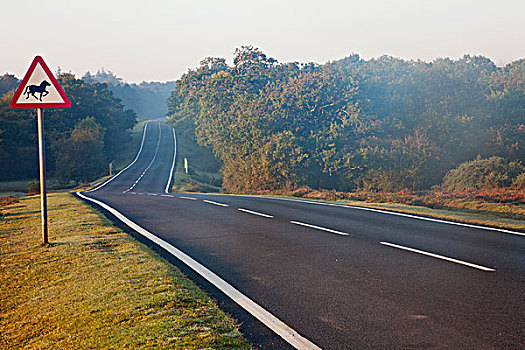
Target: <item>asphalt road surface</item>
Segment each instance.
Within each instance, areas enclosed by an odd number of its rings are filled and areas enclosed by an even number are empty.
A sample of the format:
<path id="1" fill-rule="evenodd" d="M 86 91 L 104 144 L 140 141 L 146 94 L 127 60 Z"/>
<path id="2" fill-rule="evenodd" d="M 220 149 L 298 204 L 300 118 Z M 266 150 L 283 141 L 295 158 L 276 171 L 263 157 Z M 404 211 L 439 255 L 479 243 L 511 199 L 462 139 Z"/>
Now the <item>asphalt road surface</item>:
<path id="1" fill-rule="evenodd" d="M 523 233 L 491 230 L 349 207 L 273 198 L 225 195 L 165 193 L 174 159 L 175 139 L 171 126 L 152 122 L 147 125 L 140 154 L 132 165 L 101 187 L 84 195 L 106 204 L 146 230 L 190 256 L 300 335 L 322 349 L 525 349 L 525 237 Z M 247 312 L 218 288 L 207 282 L 189 267 L 171 259 L 217 299 L 220 305 L 243 323 L 241 329 L 259 349 L 292 348 L 289 344 Z"/>

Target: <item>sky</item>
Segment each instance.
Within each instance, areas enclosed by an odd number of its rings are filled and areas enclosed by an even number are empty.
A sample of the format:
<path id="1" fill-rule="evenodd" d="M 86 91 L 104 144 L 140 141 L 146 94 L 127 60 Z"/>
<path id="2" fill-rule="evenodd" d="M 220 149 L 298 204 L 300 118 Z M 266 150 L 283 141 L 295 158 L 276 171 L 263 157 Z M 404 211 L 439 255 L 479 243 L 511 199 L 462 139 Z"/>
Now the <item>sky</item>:
<path id="1" fill-rule="evenodd" d="M 294 61 L 323 63 L 340 59 L 354 53 L 366 59 L 378 57 L 385 54 L 406 59 L 417 59 L 431 61 L 439 57 L 459 58 L 466 54 L 487 56 L 500 66 L 525 57 L 525 0 L 318 0 L 219 0 L 128 0 L 124 1 L 106 0 L 74 1 L 68 0 L 2 0 L 0 28 L 0 74 L 8 72 L 22 78 L 33 58 L 40 54 L 52 70 L 70 71 L 80 77 L 88 71 L 93 73 L 103 67 L 130 82 L 175 80 L 206 57 L 222 57 L 231 62 L 236 48 L 242 45 L 252 45 L 280 62 Z"/>

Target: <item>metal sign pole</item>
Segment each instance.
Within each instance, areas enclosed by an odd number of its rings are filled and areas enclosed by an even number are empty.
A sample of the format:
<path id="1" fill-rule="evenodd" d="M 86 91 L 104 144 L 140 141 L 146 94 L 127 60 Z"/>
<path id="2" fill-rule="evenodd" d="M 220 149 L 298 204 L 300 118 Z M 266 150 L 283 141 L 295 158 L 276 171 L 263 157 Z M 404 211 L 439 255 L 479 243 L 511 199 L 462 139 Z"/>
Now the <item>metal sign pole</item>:
<path id="1" fill-rule="evenodd" d="M 49 244 L 48 237 L 47 212 L 46 182 L 45 175 L 45 149 L 44 134 L 42 112 L 42 108 L 37 108 L 38 134 L 39 155 L 40 181 L 41 210 L 42 226 L 42 244 Z"/>

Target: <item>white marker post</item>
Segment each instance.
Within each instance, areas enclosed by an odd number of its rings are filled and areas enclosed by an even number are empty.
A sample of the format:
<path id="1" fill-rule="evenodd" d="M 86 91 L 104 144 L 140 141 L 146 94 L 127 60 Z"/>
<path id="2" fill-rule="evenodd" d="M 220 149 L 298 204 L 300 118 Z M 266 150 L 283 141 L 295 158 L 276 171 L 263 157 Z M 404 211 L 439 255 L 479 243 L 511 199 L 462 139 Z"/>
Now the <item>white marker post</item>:
<path id="1" fill-rule="evenodd" d="M 48 67 L 39 55 L 33 61 L 13 97 L 10 103 L 11 108 L 18 109 L 31 109 L 36 108 L 37 113 L 38 135 L 39 159 L 40 192 L 41 198 L 42 238 L 42 244 L 48 244 L 47 205 L 46 185 L 45 172 L 45 152 L 44 129 L 42 113 L 42 108 L 67 108 L 71 106 L 71 103 Z"/>

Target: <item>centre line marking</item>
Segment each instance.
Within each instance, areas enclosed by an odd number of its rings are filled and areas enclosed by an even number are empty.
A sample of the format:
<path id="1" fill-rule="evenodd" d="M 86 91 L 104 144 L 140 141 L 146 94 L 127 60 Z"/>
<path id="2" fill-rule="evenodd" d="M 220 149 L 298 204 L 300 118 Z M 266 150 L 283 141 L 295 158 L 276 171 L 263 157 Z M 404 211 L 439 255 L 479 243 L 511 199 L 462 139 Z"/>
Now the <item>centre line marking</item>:
<path id="1" fill-rule="evenodd" d="M 474 268 L 484 271 L 489 272 L 493 272 L 497 270 L 490 268 L 471 263 L 444 256 L 415 249 L 387 242 L 380 242 L 380 244 L 403 250 L 409 251 L 420 254 L 452 262 Z"/>
<path id="2" fill-rule="evenodd" d="M 273 216 L 271 215 L 266 214 L 253 211 L 247 209 L 239 208 L 238 209 L 238 210 L 244 212 L 255 215 L 268 218 L 273 218 Z"/>
<path id="3" fill-rule="evenodd" d="M 156 148 L 153 158 L 142 174 L 139 177 L 131 187 L 124 191 L 122 192 L 124 193 L 131 192 L 129 191 L 133 190 L 138 183 L 153 164 L 158 154 L 159 149 L 162 136 L 162 130 L 160 124 L 161 123 L 158 123 L 159 133 L 159 137 Z"/>
<path id="4" fill-rule="evenodd" d="M 190 197 L 180 196 L 179 198 L 183 199 L 192 200 L 197 200 L 197 198 Z"/>
<path id="5" fill-rule="evenodd" d="M 166 197 L 173 198 L 176 196 L 171 195 L 161 194 L 162 197 Z"/>
<path id="6" fill-rule="evenodd" d="M 290 221 L 290 223 L 307 227 L 325 231 L 328 232 L 344 236 L 349 236 L 349 234 L 344 232 L 339 231 L 323 227 L 313 225 L 305 223 L 294 221 Z"/>
<path id="7" fill-rule="evenodd" d="M 203 202 L 219 206 L 225 207 L 229 207 L 229 205 L 222 203 L 220 203 L 208 200 L 203 200 Z"/>

